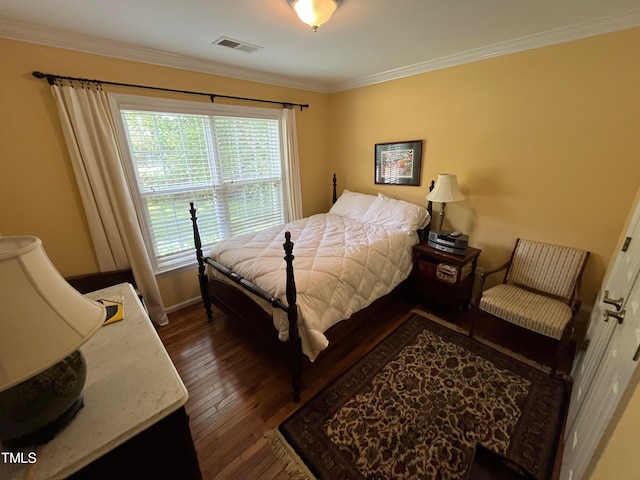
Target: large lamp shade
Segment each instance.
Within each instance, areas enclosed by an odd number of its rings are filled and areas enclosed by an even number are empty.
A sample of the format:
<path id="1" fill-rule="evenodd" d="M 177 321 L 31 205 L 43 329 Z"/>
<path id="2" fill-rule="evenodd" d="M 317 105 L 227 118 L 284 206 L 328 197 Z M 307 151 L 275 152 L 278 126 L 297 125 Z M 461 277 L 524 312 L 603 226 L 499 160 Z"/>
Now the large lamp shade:
<path id="1" fill-rule="evenodd" d="M 102 305 L 87 299 L 69 285 L 57 271 L 45 253 L 40 239 L 29 236 L 15 237 L 0 237 L 0 440 L 5 448 L 16 449 L 48 442 L 71 421 L 84 404 L 82 392 L 86 377 L 86 364 L 79 347 L 95 333 L 104 322 L 106 311 Z"/>
<path id="2" fill-rule="evenodd" d="M 439 213 L 438 220 L 437 231 L 442 231 L 445 215 L 445 205 L 450 202 L 461 201 L 465 199 L 464 195 L 460 191 L 457 182 L 457 176 L 454 174 L 444 173 L 446 174 L 439 174 L 433 189 L 427 196 L 427 200 L 434 202 L 438 202 L 442 205 Z"/>
<path id="3" fill-rule="evenodd" d="M 8 389 L 47 369 L 74 352 L 100 328 L 107 314 L 103 306 L 86 298 L 69 285 L 55 268 L 44 251 L 40 239 L 30 236 L 0 237 L 0 391 Z"/>
<path id="4" fill-rule="evenodd" d="M 457 201 L 461 201 L 465 199 L 464 195 L 459 191 L 457 180 L 457 176 L 454 174 L 445 173 L 447 174 L 439 174 L 435 184 L 434 189 L 430 192 L 426 198 L 431 201 L 443 203 L 447 203 Z"/>

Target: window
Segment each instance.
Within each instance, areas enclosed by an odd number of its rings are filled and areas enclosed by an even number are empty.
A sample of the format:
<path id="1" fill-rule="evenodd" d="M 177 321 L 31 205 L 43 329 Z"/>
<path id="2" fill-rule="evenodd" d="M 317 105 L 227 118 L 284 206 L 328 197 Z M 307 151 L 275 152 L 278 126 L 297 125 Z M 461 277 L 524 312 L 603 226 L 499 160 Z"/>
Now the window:
<path id="1" fill-rule="evenodd" d="M 207 104 L 199 102 L 172 101 L 126 95 L 112 95 L 112 101 L 124 157 L 128 158 L 127 173 L 135 188 L 136 204 L 147 248 L 155 253 L 155 268 L 157 273 L 193 263 L 195 259 L 192 228 L 189 213 L 189 202 L 195 202 L 202 241 L 205 246 L 228 237 L 277 225 L 285 222 L 279 110 Z"/>

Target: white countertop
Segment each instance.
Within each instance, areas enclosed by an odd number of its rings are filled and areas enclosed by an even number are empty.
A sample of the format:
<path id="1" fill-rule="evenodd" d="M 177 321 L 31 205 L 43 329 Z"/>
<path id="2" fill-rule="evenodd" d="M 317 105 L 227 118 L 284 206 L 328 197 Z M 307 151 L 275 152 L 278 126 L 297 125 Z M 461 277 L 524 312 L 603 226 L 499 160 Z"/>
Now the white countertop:
<path id="1" fill-rule="evenodd" d="M 124 298 L 124 319 L 104 326 L 80 348 L 87 362 L 87 377 L 84 389 L 84 406 L 66 428 L 47 444 L 36 448 L 24 448 L 25 462 L 30 452 L 36 452 L 36 463 L 19 465 L 8 465 L 0 459 L 0 479 L 61 479 L 72 474 L 144 430 L 184 405 L 188 398 L 188 393 L 138 298 L 130 284 L 121 284 L 88 294 L 89 299 L 103 299 Z"/>

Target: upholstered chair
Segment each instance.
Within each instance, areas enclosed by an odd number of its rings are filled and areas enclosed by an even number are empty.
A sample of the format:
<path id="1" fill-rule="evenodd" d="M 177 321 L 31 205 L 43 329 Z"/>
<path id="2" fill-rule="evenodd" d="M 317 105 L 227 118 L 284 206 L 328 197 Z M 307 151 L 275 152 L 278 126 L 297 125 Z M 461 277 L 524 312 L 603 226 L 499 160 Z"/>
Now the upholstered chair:
<path id="1" fill-rule="evenodd" d="M 480 274 L 480 293 L 475 305 L 475 313 L 470 333 L 473 337 L 480 311 L 558 341 L 558 346 L 550 374 L 555 376 L 558 364 L 573 334 L 576 315 L 580 307 L 579 290 L 580 281 L 590 252 L 574 248 L 518 238 L 509 262 L 497 268 Z M 488 276 L 502 271 L 505 272 L 503 282 L 485 290 L 485 282 Z"/>

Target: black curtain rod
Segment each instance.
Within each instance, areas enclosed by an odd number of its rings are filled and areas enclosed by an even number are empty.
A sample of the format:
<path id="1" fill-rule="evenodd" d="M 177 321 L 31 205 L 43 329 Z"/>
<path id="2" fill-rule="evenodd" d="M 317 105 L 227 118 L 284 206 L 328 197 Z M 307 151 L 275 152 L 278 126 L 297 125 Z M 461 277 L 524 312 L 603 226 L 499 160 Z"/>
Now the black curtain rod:
<path id="1" fill-rule="evenodd" d="M 65 76 L 44 73 L 37 71 L 31 73 L 36 78 L 41 79 L 46 78 L 49 84 L 54 84 L 56 80 L 64 80 L 84 82 L 137 88 L 169 92 L 204 96 L 208 96 L 213 104 L 215 97 L 222 98 L 273 104 L 278 104 L 284 107 L 300 107 L 301 112 L 305 108 L 309 108 L 309 104 L 300 104 L 288 102 L 284 102 L 242 97 L 214 94 L 201 92 L 181 90 L 150 86 L 106 81 Z"/>

